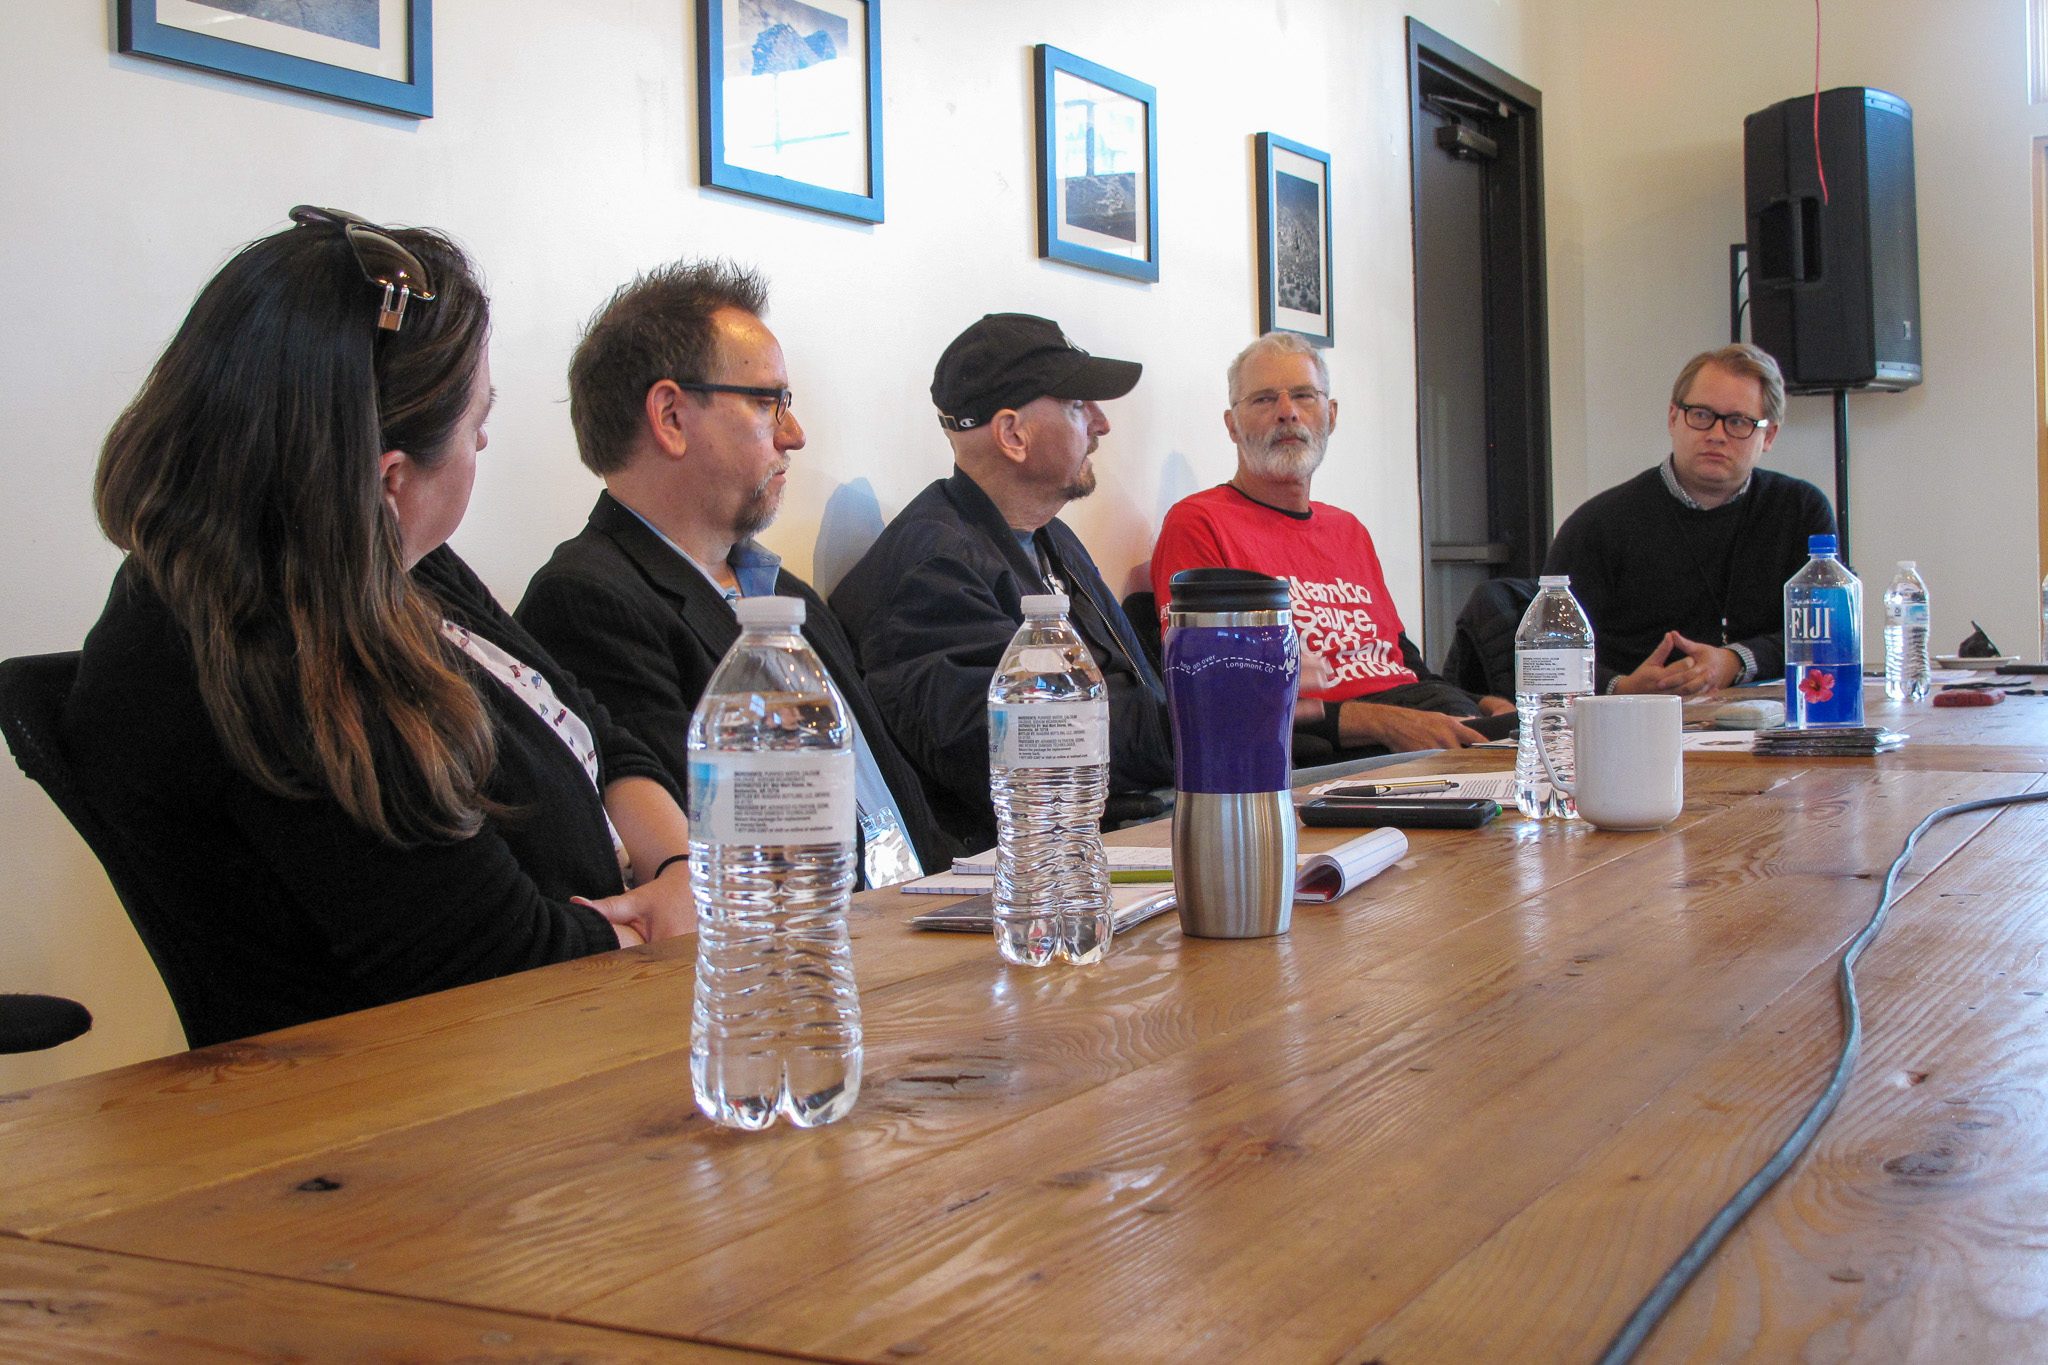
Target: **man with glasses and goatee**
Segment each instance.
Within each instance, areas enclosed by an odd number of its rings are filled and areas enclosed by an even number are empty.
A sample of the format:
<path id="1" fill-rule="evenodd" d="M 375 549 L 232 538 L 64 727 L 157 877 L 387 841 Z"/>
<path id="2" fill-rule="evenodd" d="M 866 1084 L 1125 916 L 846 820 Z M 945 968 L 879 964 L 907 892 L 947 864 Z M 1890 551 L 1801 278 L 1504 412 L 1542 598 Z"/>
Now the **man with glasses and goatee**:
<path id="1" fill-rule="evenodd" d="M 1596 686 L 1603 692 L 1700 696 L 1727 687 L 1780 677 L 1783 670 L 1782 585 L 1808 561 L 1807 537 L 1836 532 L 1834 513 L 1822 492 L 1803 480 L 1756 467 L 1783 424 L 1786 388 L 1776 361 L 1754 345 L 1734 344 L 1692 357 L 1676 376 L 1667 417 L 1672 452 L 1663 462 L 1587 501 L 1563 523 L 1551 548 L 1543 573 L 1568 575 L 1596 636 Z"/>
<path id="2" fill-rule="evenodd" d="M 610 711 L 612 718 L 654 750 L 680 786 L 686 781 L 686 730 L 709 676 L 740 632 L 731 603 L 741 596 L 773 594 L 800 598 L 808 606 L 802 630 L 845 696 L 855 725 L 856 788 L 862 885 L 891 885 L 949 865 L 955 850 L 934 822 L 916 774 L 898 750 L 856 670 L 852 647 L 821 599 L 753 537 L 778 511 L 792 453 L 805 445 L 780 344 L 763 322 L 767 284 L 756 274 L 719 260 L 662 266 L 619 290 L 593 317 L 569 365 L 570 413 L 582 462 L 606 484 L 581 533 L 558 547 L 530 584 L 516 617 Z"/>

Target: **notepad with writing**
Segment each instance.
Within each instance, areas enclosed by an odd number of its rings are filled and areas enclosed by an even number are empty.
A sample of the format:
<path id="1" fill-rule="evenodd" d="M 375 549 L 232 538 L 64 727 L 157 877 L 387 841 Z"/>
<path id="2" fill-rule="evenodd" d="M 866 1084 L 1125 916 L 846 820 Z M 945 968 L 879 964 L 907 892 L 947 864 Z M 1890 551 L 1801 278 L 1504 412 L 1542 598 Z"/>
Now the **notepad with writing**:
<path id="1" fill-rule="evenodd" d="M 1174 909 L 1176 903 L 1172 888 L 1155 886 L 1112 886 L 1112 933 L 1119 934 L 1158 915 Z M 993 896 L 984 889 L 983 893 L 912 917 L 909 924 L 921 929 L 987 933 L 993 932 Z M 983 879 L 983 888 L 993 879 Z"/>
<path id="2" fill-rule="evenodd" d="M 1172 866 L 1171 848 L 1125 845 L 1105 845 L 1104 850 L 1111 872 L 1169 870 Z M 977 854 L 955 858 L 950 869 L 953 874 L 993 876 L 996 869 L 996 850 L 990 849 Z"/>
<path id="3" fill-rule="evenodd" d="M 1398 828 L 1369 829 L 1331 849 L 1297 858 L 1296 903 L 1323 903 L 1335 900 L 1396 863 L 1408 850 L 1407 838 Z M 895 889 L 909 892 L 964 895 L 972 898 L 912 917 L 911 925 L 921 928 L 988 932 L 993 926 L 992 877 L 954 872 L 934 875 Z M 1173 888 L 1113 884 L 1114 926 L 1116 933 L 1175 907 Z M 1154 857 L 1168 856 L 1168 850 L 1139 850 Z"/>

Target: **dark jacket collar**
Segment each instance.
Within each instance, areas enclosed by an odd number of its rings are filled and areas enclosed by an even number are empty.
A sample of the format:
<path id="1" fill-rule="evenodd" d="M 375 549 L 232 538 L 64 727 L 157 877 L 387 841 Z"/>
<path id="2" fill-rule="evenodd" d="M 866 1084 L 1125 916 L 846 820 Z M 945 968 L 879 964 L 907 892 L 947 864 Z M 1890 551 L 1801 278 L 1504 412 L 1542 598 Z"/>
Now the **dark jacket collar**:
<path id="1" fill-rule="evenodd" d="M 689 562 L 627 507 L 606 491 L 600 493 L 587 522 L 596 532 L 611 540 L 656 590 L 679 604 L 682 616 L 717 656 L 728 650 L 739 634 L 736 617 L 720 592 L 695 565 Z"/>
<path id="2" fill-rule="evenodd" d="M 964 521 L 984 534 L 1023 581 L 1034 584 L 1039 592 L 1049 591 L 1036 560 L 1019 542 L 1016 531 L 1008 523 L 987 493 L 964 471 L 956 466 L 952 476 L 941 485 L 943 493 L 954 506 Z M 1047 524 L 1047 529 L 1064 526 L 1056 518 Z"/>

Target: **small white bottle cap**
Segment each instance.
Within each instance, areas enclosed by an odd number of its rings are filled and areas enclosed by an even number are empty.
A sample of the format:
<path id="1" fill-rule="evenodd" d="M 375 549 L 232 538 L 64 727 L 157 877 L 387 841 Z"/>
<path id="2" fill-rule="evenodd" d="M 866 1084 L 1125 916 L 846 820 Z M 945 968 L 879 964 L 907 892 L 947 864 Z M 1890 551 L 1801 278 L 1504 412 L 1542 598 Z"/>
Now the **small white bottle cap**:
<path id="1" fill-rule="evenodd" d="M 1023 615 L 1027 617 L 1058 615 L 1065 615 L 1069 609 L 1070 603 L 1068 595 L 1061 593 L 1027 595 L 1022 598 L 1020 605 Z"/>
<path id="2" fill-rule="evenodd" d="M 1897 562 L 1899 568 L 1907 570 L 1917 571 L 1917 564 L 1915 560 L 1901 560 Z"/>
<path id="3" fill-rule="evenodd" d="M 770 595 L 766 596 L 742 596 L 733 606 L 741 628 L 777 627 L 784 626 L 793 628 L 802 626 L 806 615 L 806 604 L 802 599 L 788 596 Z"/>
<path id="4" fill-rule="evenodd" d="M 1568 588 L 1570 583 L 1569 575 L 1546 575 L 1539 578 L 1539 588 Z"/>

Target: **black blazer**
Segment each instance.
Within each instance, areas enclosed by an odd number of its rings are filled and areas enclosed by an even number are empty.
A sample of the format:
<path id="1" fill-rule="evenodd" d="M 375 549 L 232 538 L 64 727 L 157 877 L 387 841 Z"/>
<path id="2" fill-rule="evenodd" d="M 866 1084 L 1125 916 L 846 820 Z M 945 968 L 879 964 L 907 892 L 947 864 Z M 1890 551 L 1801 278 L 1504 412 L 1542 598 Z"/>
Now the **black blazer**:
<path id="1" fill-rule="evenodd" d="M 203 704 L 184 630 L 132 566 L 124 565 L 82 652 L 79 675 L 62 713 L 60 731 L 87 803 L 115 827 L 175 918 L 170 927 L 211 970 L 196 1001 L 179 1000 L 195 1047 L 615 948 L 618 938 L 601 915 L 568 899 L 614 895 L 623 889 L 597 790 L 558 736 L 503 684 L 463 659 L 492 718 L 498 756 L 485 793 L 501 806 L 477 835 L 457 842 L 399 849 L 360 827 L 328 798 L 283 798 L 260 788 L 229 763 Z M 635 774 L 669 782 L 652 755 L 615 725 L 502 610 L 459 558 L 445 546 L 422 560 L 412 574 L 454 620 L 545 674 L 562 701 L 588 722 L 599 749 L 601 782 Z"/>
<path id="2" fill-rule="evenodd" d="M 712 583 L 607 491 L 600 494 L 581 533 L 560 545 L 533 578 L 515 616 L 603 702 L 613 718 L 652 749 L 681 786 L 687 778 L 687 726 L 712 672 L 740 634 L 734 611 Z M 845 635 L 822 599 L 802 580 L 785 570 L 778 573 L 775 591 L 806 602 L 804 635 L 839 686 L 900 809 L 913 845 L 928 872 L 945 870 L 957 849 L 935 824 L 914 771 L 892 741 L 887 726 L 863 684 Z"/>

